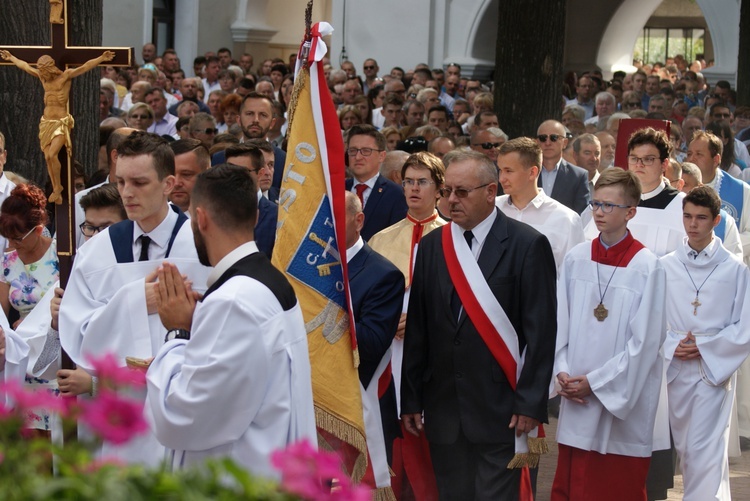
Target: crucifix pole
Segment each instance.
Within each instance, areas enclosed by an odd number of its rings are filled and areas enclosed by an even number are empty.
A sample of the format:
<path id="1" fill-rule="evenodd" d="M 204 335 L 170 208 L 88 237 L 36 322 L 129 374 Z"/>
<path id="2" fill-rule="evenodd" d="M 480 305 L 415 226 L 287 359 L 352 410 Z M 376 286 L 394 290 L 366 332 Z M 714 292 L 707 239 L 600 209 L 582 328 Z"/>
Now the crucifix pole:
<path id="1" fill-rule="evenodd" d="M 69 114 L 71 80 L 105 62 L 114 66 L 131 66 L 133 59 L 133 48 L 77 47 L 68 45 L 68 9 L 67 0 L 48 0 L 50 7 L 51 46 L 0 46 L 0 64 L 13 64 L 40 80 L 44 89 L 44 112 L 39 125 L 39 139 L 53 188 L 49 200 L 55 204 L 56 233 L 61 287 L 66 287 L 76 250 L 75 222 L 73 157 L 71 135 L 74 125 L 74 118 Z M 75 368 L 70 359 L 64 351 L 62 355 L 62 368 Z M 17 99 L 27 99 L 22 94 Z"/>

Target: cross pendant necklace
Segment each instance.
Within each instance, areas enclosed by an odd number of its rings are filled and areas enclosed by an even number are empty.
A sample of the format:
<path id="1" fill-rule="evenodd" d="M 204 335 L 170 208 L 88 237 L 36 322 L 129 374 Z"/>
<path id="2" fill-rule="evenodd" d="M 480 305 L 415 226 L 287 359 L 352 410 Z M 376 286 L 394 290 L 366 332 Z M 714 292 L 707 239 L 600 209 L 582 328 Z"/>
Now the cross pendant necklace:
<path id="1" fill-rule="evenodd" d="M 697 287 L 685 263 L 682 263 L 689 277 L 691 282 L 696 290 L 695 300 L 689 304 L 694 307 L 693 311 L 693 315 L 697 317 L 697 308 L 703 304 L 699 300 L 699 295 L 700 291 L 703 287 L 707 281 L 710 276 L 711 276 L 718 266 L 718 264 L 715 266 L 702 283 L 700 287 Z"/>

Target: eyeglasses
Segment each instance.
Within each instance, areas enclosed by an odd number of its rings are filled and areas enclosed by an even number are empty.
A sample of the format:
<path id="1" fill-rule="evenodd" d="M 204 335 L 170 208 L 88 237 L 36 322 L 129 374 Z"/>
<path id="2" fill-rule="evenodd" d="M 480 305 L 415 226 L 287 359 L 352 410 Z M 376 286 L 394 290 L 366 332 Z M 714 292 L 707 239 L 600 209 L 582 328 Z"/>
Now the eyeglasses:
<path id="1" fill-rule="evenodd" d="M 440 189 L 439 192 L 440 196 L 444 198 L 450 198 L 451 194 L 455 194 L 457 198 L 466 198 L 470 192 L 487 186 L 492 183 L 487 183 L 470 189 L 456 188 L 458 189 L 444 188 Z"/>
<path id="2" fill-rule="evenodd" d="M 732 114 L 728 113 L 714 113 L 712 116 L 715 118 L 730 118 Z"/>
<path id="3" fill-rule="evenodd" d="M 146 115 L 131 115 L 130 119 L 131 118 L 136 119 L 147 119 L 151 118 L 150 116 Z"/>
<path id="4" fill-rule="evenodd" d="M 364 70 L 371 70 L 377 68 L 373 65 L 369 65 L 367 66 L 363 66 Z"/>
<path id="5" fill-rule="evenodd" d="M 658 157 L 652 156 L 643 157 L 639 157 L 632 155 L 628 155 L 628 163 L 631 165 L 636 165 L 640 162 L 643 166 L 652 166 Z"/>
<path id="6" fill-rule="evenodd" d="M 538 141 L 542 143 L 546 142 L 548 138 L 552 143 L 556 142 L 564 137 L 560 135 L 556 134 L 551 134 L 549 135 L 545 134 L 541 134 L 537 136 Z"/>
<path id="7" fill-rule="evenodd" d="M 642 106 L 640 102 L 625 102 L 624 104 L 623 102 L 623 107 L 633 107 L 633 108 Z"/>
<path id="8" fill-rule="evenodd" d="M 108 228 L 109 224 L 100 226 L 94 226 L 85 222 L 79 225 L 79 229 L 80 228 L 83 235 L 87 237 L 91 237 L 107 228 Z"/>
<path id="9" fill-rule="evenodd" d="M 196 131 L 198 133 L 211 134 L 215 134 L 219 131 L 218 130 L 217 128 L 205 128 L 207 129 L 203 129 Z"/>
<path id="10" fill-rule="evenodd" d="M 616 208 L 628 209 L 632 206 L 615 204 L 604 202 L 600 202 L 592 201 L 587 205 L 594 213 L 597 209 L 601 209 L 602 212 L 606 214 L 610 213 Z"/>
<path id="11" fill-rule="evenodd" d="M 433 181 L 425 178 L 417 179 L 406 178 L 402 181 L 402 185 L 405 189 L 406 186 L 413 187 L 416 185 L 422 188 L 426 188 L 430 185 L 436 183 Z"/>
<path id="12" fill-rule="evenodd" d="M 472 143 L 472 146 L 479 146 L 483 149 L 485 150 L 489 150 L 494 148 L 498 148 L 504 144 L 499 142 L 495 143 L 489 142 L 485 142 L 483 143 Z"/>
<path id="13" fill-rule="evenodd" d="M 380 149 L 368 148 L 349 148 L 346 153 L 351 157 L 356 157 L 358 153 L 361 153 L 363 157 L 368 157 L 375 151 L 379 152 L 384 151 Z"/>
<path id="14" fill-rule="evenodd" d="M 24 236 L 19 238 L 15 237 L 9 237 L 8 240 L 20 243 L 24 241 L 28 236 L 32 234 L 37 227 L 38 226 L 35 226 L 29 230 Z"/>

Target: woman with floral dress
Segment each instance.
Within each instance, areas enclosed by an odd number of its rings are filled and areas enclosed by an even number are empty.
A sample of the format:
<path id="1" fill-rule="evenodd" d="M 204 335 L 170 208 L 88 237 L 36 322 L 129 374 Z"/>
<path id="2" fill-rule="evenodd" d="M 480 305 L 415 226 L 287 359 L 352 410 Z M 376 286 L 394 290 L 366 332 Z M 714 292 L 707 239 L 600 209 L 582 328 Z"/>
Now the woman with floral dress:
<path id="1" fill-rule="evenodd" d="M 55 241 L 49 236 L 45 228 L 48 217 L 46 210 L 46 196 L 41 189 L 31 184 L 19 184 L 2 204 L 0 208 L 0 234 L 8 240 L 8 248 L 3 255 L 0 279 L 0 304 L 7 317 L 12 307 L 21 317 L 12 325 L 15 329 L 30 312 L 48 290 L 59 278 L 59 266 Z M 40 412 L 32 417 L 27 427 L 50 432 L 49 412 Z M 36 389 L 44 388 L 54 393 L 58 393 L 56 380 L 49 380 L 27 376 L 26 383 Z"/>

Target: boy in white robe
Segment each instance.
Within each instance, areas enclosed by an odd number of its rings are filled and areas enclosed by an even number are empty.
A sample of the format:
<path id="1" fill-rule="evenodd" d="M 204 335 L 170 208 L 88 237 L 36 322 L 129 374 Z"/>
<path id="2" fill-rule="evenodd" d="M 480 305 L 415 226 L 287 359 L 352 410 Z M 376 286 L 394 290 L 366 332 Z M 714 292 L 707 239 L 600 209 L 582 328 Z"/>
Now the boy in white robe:
<path id="1" fill-rule="evenodd" d="M 667 368 L 669 416 L 675 447 L 681 459 L 684 484 L 684 501 L 718 500 L 730 501 L 728 454 L 729 427 L 733 404 L 737 370 L 750 352 L 750 272 L 741 260 L 727 250 L 713 232 L 720 219 L 721 200 L 714 190 L 705 185 L 692 189 L 683 201 L 683 219 L 687 236 L 682 246 L 661 259 L 667 274 L 667 337 L 662 348 Z"/>
<path id="2" fill-rule="evenodd" d="M 182 272 L 198 285 L 204 284 L 209 269 L 199 265 L 191 230 L 185 215 L 168 204 L 168 197 L 174 184 L 174 154 L 165 141 L 157 136 L 139 131 L 131 134 L 119 145 L 116 169 L 116 183 L 129 219 L 110 226 L 83 245 L 78 253 L 60 306 L 59 331 L 61 345 L 77 365 L 91 374 L 90 356 L 98 358 L 111 352 L 124 367 L 126 357 L 146 359 L 154 356 L 163 342 L 166 331 L 156 315 L 156 270 L 165 257 L 174 263 L 179 261 Z M 101 452 L 102 456 L 114 456 L 124 461 L 156 466 L 164 459 L 164 450 L 151 432 L 122 445 L 104 443 Z M 137 397 L 145 399 L 145 389 Z"/>
<path id="3" fill-rule="evenodd" d="M 597 181 L 591 207 L 600 235 L 590 243 L 578 244 L 565 258 L 558 287 L 558 329 L 554 372 L 563 398 L 557 433 L 560 446 L 557 469 L 552 491 L 552 501 L 621 500 L 625 501 L 646 500 L 646 479 L 652 450 L 653 430 L 662 374 L 662 361 L 658 354 L 664 335 L 664 310 L 665 274 L 655 255 L 632 237 L 626 225 L 634 217 L 640 196 L 640 183 L 633 172 L 608 168 Z"/>

